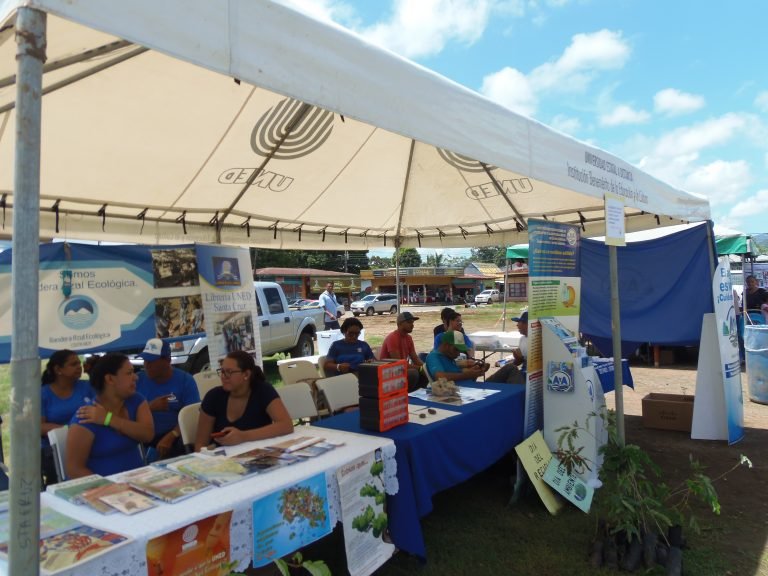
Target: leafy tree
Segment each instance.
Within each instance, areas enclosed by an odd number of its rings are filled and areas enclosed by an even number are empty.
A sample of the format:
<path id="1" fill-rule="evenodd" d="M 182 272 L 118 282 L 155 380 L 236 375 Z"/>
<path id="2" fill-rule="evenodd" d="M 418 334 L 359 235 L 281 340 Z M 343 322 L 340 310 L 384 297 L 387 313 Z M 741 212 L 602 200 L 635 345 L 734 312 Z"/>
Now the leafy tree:
<path id="1" fill-rule="evenodd" d="M 370 268 L 375 269 L 389 268 L 393 267 L 393 262 L 391 258 L 384 257 L 378 256 L 371 256 L 369 259 Z"/>
<path id="2" fill-rule="evenodd" d="M 397 253 L 400 267 L 419 267 L 422 263 L 421 256 L 415 248 L 398 248 Z"/>
<path id="3" fill-rule="evenodd" d="M 254 268 L 275 267 L 300 268 L 314 268 L 331 271 L 346 272 L 357 274 L 360 270 L 369 268 L 367 251 L 313 251 L 262 249 L 251 249 L 251 255 Z"/>
<path id="4" fill-rule="evenodd" d="M 436 268 L 444 266 L 444 261 L 445 259 L 443 254 L 436 251 L 433 255 L 427 255 L 426 263 L 428 267 L 429 266 L 436 267 Z"/>
<path id="5" fill-rule="evenodd" d="M 485 247 L 473 248 L 471 251 L 473 261 L 475 262 L 494 263 L 503 268 L 506 258 L 506 247 L 502 246 L 489 246 Z"/>

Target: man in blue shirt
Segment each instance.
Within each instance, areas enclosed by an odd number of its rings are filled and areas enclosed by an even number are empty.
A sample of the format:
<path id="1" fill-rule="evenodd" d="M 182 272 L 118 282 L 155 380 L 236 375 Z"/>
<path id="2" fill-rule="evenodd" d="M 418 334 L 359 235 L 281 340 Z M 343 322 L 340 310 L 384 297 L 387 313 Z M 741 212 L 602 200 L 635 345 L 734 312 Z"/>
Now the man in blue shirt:
<path id="1" fill-rule="evenodd" d="M 144 350 L 140 355 L 144 361 L 144 369 L 139 375 L 136 391 L 146 398 L 153 416 L 155 431 L 155 437 L 150 445 L 156 449 L 160 459 L 183 454 L 184 448 L 180 438 L 180 431 L 178 423 L 178 413 L 183 407 L 201 401 L 195 379 L 188 373 L 175 368 L 171 364 L 170 344 L 158 338 L 149 339 Z"/>
<path id="2" fill-rule="evenodd" d="M 340 329 L 337 312 L 339 306 L 333 291 L 333 282 L 328 282 L 326 286 L 326 290 L 320 295 L 319 300 L 320 305 L 324 308 L 324 330 Z"/>
<path id="3" fill-rule="evenodd" d="M 450 330 L 441 334 L 439 338 L 439 345 L 427 357 L 426 362 L 427 368 L 433 379 L 445 378 L 450 381 L 469 381 L 473 382 L 488 369 L 488 365 L 470 360 L 464 361 L 464 366 L 459 365 L 456 360 L 461 352 L 466 353 L 468 349 L 464 341 L 464 336 L 461 332 Z"/>

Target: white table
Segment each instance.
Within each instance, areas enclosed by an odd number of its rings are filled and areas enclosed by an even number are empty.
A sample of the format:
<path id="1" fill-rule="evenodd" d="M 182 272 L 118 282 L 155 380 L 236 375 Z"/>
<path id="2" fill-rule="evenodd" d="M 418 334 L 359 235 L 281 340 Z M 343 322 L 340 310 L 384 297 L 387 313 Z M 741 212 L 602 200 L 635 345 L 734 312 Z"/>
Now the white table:
<path id="1" fill-rule="evenodd" d="M 321 355 L 315 355 L 311 356 L 302 357 L 294 358 L 287 358 L 279 360 L 276 363 L 278 367 L 281 365 L 298 361 L 306 361 L 310 362 L 316 366 L 318 366 Z"/>
<path id="2" fill-rule="evenodd" d="M 326 476 L 331 526 L 341 519 L 341 507 L 336 472 L 338 468 L 380 448 L 384 456 L 386 489 L 388 493 L 397 493 L 397 485 L 394 443 L 391 439 L 300 425 L 292 435 L 274 439 L 252 442 L 228 448 L 226 452 L 234 454 L 260 446 L 267 446 L 291 437 L 306 436 L 318 436 L 345 444 L 318 457 L 223 487 L 215 487 L 175 504 L 159 503 L 156 507 L 132 516 L 117 514 L 105 516 L 84 506 L 75 505 L 47 493 L 41 494 L 41 503 L 92 526 L 126 535 L 134 539 L 130 543 L 62 574 L 69 576 L 96 574 L 103 576 L 147 576 L 146 545 L 149 540 L 213 515 L 232 510 L 230 537 L 230 561 L 238 561 L 238 570 L 244 570 L 251 561 L 253 545 L 252 503 L 261 497 L 324 472 Z M 0 565 L 0 574 L 7 574 L 7 564 L 3 561 Z"/>

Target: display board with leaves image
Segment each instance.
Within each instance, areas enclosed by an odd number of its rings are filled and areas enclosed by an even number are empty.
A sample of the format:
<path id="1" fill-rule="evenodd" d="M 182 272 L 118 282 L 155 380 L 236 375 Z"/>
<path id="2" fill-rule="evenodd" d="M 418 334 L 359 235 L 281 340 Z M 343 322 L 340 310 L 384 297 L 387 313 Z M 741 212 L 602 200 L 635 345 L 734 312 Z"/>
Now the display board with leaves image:
<path id="1" fill-rule="evenodd" d="M 361 532 L 367 532 L 372 531 L 373 536 L 377 538 L 381 536 L 386 530 L 388 523 L 387 514 L 383 510 L 377 514 L 373 506 L 369 504 L 362 513 L 354 518 L 352 524 L 353 528 Z M 383 462 L 374 462 L 371 467 L 370 471 L 372 478 L 372 483 L 366 483 L 360 490 L 360 496 L 365 498 L 372 497 L 377 508 L 382 507 L 385 501 L 384 483 L 382 477 L 384 466 Z"/>

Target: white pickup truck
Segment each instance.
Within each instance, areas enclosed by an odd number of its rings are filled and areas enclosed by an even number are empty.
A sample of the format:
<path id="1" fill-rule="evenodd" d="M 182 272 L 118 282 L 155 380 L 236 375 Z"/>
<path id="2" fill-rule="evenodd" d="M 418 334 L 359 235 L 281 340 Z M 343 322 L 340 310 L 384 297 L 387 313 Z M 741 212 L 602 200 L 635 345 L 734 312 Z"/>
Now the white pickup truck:
<path id="1" fill-rule="evenodd" d="M 289 308 L 287 301 L 281 286 L 271 282 L 254 282 L 258 314 L 258 323 L 262 355 L 270 356 L 279 352 L 290 352 L 292 357 L 310 356 L 314 354 L 314 339 L 318 326 L 323 327 L 324 312 L 322 307 L 312 306 L 297 309 Z M 194 374 L 206 368 L 209 364 L 207 336 L 200 338 L 177 342 L 172 345 L 172 363 Z"/>

